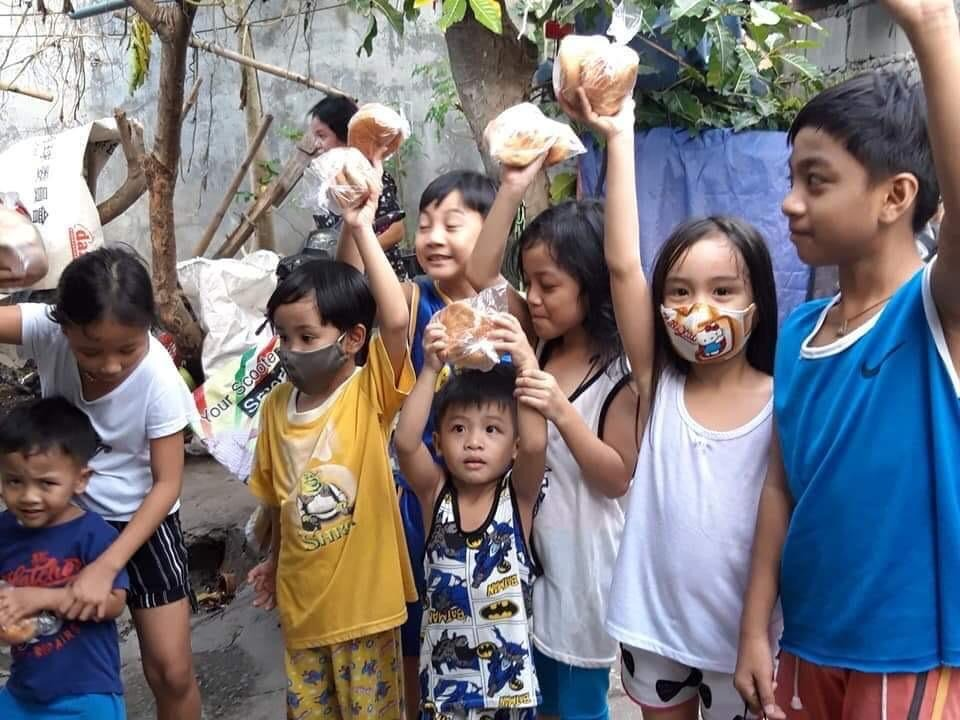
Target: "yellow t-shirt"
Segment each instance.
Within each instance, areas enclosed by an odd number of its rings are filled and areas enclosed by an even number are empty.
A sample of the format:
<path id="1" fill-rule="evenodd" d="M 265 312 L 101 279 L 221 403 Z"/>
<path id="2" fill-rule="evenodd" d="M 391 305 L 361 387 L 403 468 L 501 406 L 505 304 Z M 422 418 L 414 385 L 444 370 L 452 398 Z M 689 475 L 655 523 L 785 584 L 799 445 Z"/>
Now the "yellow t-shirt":
<path id="1" fill-rule="evenodd" d="M 342 642 L 400 626 L 406 619 L 405 603 L 417 600 L 387 448 L 390 426 L 416 379 L 409 357 L 405 357 L 399 383 L 379 335 L 374 335 L 369 346 L 368 360 L 319 407 L 304 413 L 296 413 L 294 388 L 289 382 L 279 386 L 264 400 L 250 488 L 260 500 L 281 510 L 281 545 L 277 578 L 277 602 L 287 649 L 304 649 Z"/>

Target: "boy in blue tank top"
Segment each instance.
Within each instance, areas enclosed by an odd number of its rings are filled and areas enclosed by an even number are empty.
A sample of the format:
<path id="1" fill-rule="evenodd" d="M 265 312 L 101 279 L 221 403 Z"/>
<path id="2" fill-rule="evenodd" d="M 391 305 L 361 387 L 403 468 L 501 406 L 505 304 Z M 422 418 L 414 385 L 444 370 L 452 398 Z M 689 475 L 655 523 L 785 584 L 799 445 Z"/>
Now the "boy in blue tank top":
<path id="1" fill-rule="evenodd" d="M 423 333 L 433 315 L 451 302 L 465 299 L 477 294 L 466 278 L 466 265 L 496 195 L 495 184 L 484 175 L 470 171 L 452 171 L 439 176 L 427 186 L 420 198 L 418 224 L 414 243 L 417 260 L 425 274 L 402 284 L 410 312 L 409 334 L 411 357 L 415 372 L 419 375 L 424 365 Z M 400 506 L 411 561 L 420 593 L 424 593 L 423 560 L 425 538 L 424 522 L 418 501 L 403 476 L 396 472 Z M 417 718 L 419 690 L 418 670 L 422 606 L 418 603 L 408 607 L 408 620 L 401 631 L 404 659 L 405 695 L 408 719 Z M 362 269 L 354 244 L 341 238 L 337 258 Z M 434 423 L 431 416 L 423 432 L 424 442 L 435 461 L 439 462 L 433 446 Z"/>
<path id="2" fill-rule="evenodd" d="M 812 266 L 838 265 L 840 294 L 798 308 L 781 329 L 774 380 L 777 433 L 760 506 L 751 577 L 744 610 L 736 686 L 752 709 L 770 718 L 830 720 L 960 718 L 960 678 L 950 668 L 960 666 L 960 412 L 960 224 L 960 38 L 953 0 L 882 0 L 911 42 L 920 70 L 922 88 L 891 72 L 870 72 L 821 93 L 799 113 L 790 132 L 792 189 L 782 204 L 800 257 Z M 937 258 L 924 269 L 913 238 L 936 211 L 941 190 L 946 211 Z M 776 678 L 766 632 L 779 593 L 785 626 Z"/>

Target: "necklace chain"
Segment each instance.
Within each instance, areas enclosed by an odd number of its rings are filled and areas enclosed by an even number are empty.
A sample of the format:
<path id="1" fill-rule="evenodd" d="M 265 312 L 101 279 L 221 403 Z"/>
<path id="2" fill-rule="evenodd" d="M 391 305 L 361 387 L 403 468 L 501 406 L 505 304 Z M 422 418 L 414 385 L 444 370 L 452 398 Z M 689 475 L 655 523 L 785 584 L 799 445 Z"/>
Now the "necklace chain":
<path id="1" fill-rule="evenodd" d="M 849 323 L 863 316 L 864 315 L 889 301 L 893 297 L 890 295 L 869 306 L 863 310 L 847 318 L 841 317 L 839 328 L 837 330 L 837 336 L 841 337 L 847 334 Z M 843 301 L 842 298 L 837 304 L 838 310 Z"/>

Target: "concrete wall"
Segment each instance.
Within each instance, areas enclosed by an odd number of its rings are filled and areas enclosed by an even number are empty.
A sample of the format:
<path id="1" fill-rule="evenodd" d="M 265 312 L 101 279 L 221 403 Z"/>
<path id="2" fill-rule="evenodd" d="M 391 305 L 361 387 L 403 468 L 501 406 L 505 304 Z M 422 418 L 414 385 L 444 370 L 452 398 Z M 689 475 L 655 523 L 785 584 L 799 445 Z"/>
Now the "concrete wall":
<path id="1" fill-rule="evenodd" d="M 481 168 L 479 156 L 466 124 L 453 116 L 439 143 L 433 125 L 423 125 L 433 91 L 425 80 L 411 76 L 416 66 L 447 58 L 445 45 L 432 20 L 425 17 L 400 38 L 382 21 L 371 58 L 355 56 L 366 30 L 366 21 L 341 4 L 309 15 L 310 26 L 304 38 L 304 14 L 291 17 L 307 6 L 289 0 L 252 3 L 249 18 L 257 22 L 286 14 L 287 18 L 253 25 L 253 36 L 258 59 L 305 74 L 367 100 L 376 100 L 403 109 L 421 142 L 419 150 L 404 159 L 400 188 L 409 212 L 415 208 L 421 190 L 438 173 L 455 168 Z M 11 53 L 0 78 L 11 82 L 22 65 L 12 64 L 36 51 L 47 40 L 42 36 L 69 33 L 73 39 L 61 45 L 68 58 L 82 45 L 84 57 L 64 71 L 55 49 L 47 49 L 16 82 L 55 90 L 65 102 L 52 105 L 0 91 L 0 149 L 19 138 L 112 115 L 116 106 L 144 123 L 150 145 L 156 104 L 160 44 L 154 38 L 153 63 L 146 84 L 131 97 L 128 88 L 128 64 L 123 20 L 109 15 L 77 22 L 61 17 L 49 17 L 45 24 L 32 15 L 23 26 L 19 40 L 11 42 L 19 20 L 17 9 L 5 4 L 0 16 L 0 62 L 8 46 Z M 204 79 L 197 108 L 183 128 L 183 155 L 176 197 L 178 245 L 181 258 L 188 258 L 246 151 L 245 116 L 239 105 L 240 72 L 237 65 L 202 52 L 192 55 L 186 89 L 190 89 L 195 73 Z M 303 128 L 305 113 L 322 95 L 302 86 L 260 72 L 263 111 L 275 115 L 266 145 L 269 157 L 285 159 L 294 144 L 279 132 L 284 126 Z M 275 216 L 275 230 L 280 251 L 294 251 L 313 225 L 308 213 L 297 206 L 297 190 Z M 105 229 L 108 241 L 126 241 L 148 255 L 147 201 L 145 197 Z M 199 8 L 195 28 L 202 39 L 236 49 L 238 37 L 220 9 L 210 6 Z M 97 199 L 104 199 L 123 178 L 124 164 L 119 150 L 102 176 Z M 221 227 L 221 236 L 235 225 L 242 204 L 236 202 Z M 227 6 L 229 11 L 239 15 L 247 2 Z"/>
<path id="2" fill-rule="evenodd" d="M 827 33 L 809 32 L 809 37 L 822 43 L 821 47 L 808 52 L 809 59 L 828 73 L 852 74 L 863 69 L 910 61 L 911 53 L 908 40 L 883 7 L 875 3 L 858 2 L 844 5 L 837 5 L 810 12 Z"/>

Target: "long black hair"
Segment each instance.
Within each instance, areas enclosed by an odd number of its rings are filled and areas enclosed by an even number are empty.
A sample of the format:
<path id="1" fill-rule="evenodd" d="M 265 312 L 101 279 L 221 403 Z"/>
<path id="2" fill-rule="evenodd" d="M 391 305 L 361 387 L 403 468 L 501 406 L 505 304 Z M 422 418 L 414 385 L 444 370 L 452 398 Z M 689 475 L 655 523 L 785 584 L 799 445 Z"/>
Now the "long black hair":
<path id="1" fill-rule="evenodd" d="M 580 295 L 585 307 L 584 328 L 599 354 L 599 360 L 606 362 L 622 355 L 622 343 L 616 322 L 611 294 L 609 272 L 604 256 L 603 244 L 604 230 L 604 204 L 598 200 L 566 201 L 544 211 L 526 227 L 517 244 L 515 262 L 520 275 L 524 276 L 522 257 L 525 250 L 543 243 L 558 266 L 575 279 L 580 289 Z"/>
<path id="2" fill-rule="evenodd" d="M 651 295 L 654 318 L 654 351 L 650 391 L 651 415 L 661 374 L 668 367 L 685 376 L 691 365 L 676 352 L 667 334 L 660 310 L 665 298 L 665 284 L 669 272 L 696 243 L 711 235 L 721 235 L 727 239 L 743 259 L 746 280 L 751 287 L 756 310 L 753 330 L 745 347 L 746 359 L 754 369 L 772 376 L 778 328 L 777 296 L 771 258 L 763 237 L 753 226 L 742 220 L 727 216 L 710 216 L 705 218 L 687 221 L 678 226 L 662 246 L 656 258 L 651 279 Z"/>
<path id="3" fill-rule="evenodd" d="M 69 263 L 62 273 L 57 287 L 56 302 L 50 314 L 53 320 L 60 325 L 82 327 L 109 317 L 124 325 L 149 329 L 156 324 L 156 309 L 151 279 L 145 263 L 132 249 L 122 245 L 100 248 L 80 256 Z"/>

